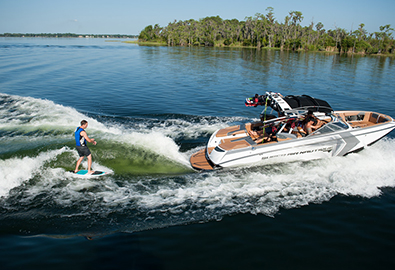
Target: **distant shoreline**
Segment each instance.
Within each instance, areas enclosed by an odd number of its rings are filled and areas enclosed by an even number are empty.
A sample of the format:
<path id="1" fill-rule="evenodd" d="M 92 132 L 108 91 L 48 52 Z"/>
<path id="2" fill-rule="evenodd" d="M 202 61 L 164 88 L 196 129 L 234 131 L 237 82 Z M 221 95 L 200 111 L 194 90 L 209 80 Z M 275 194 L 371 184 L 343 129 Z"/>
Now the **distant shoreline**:
<path id="1" fill-rule="evenodd" d="M 63 34 L 14 34 L 7 33 L 3 34 L 0 34 L 0 37 L 5 37 L 28 38 L 86 38 L 109 39 L 136 39 L 124 41 L 120 40 L 104 40 L 107 42 L 119 42 L 131 44 L 136 44 L 144 46 L 169 46 L 166 42 L 156 41 L 144 41 L 138 40 L 138 35 L 96 35 L 74 34 L 69 33 Z M 335 50 L 336 48 L 329 47 L 327 50 L 308 50 L 300 49 L 295 51 L 300 52 L 312 52 L 334 54 L 339 54 L 339 52 Z M 355 53 L 347 52 L 342 52 L 341 54 L 357 55 L 366 56 L 378 56 L 395 57 L 395 55 L 386 53 L 384 54 L 370 54 L 354 52 Z M 234 44 L 227 46 L 222 44 L 221 46 L 216 45 L 211 47 L 235 48 L 258 49 L 254 46 L 245 46 L 241 44 Z M 259 49 L 268 50 L 281 50 L 281 48 L 266 47 L 262 47 Z M 175 46 L 180 46 L 179 44 Z"/>
<path id="2" fill-rule="evenodd" d="M 41 34 L 33 33 L 2 33 L 4 34 L 0 34 L 0 37 L 14 37 L 29 38 L 27 37 L 42 38 L 138 38 L 138 35 L 133 35 L 111 34 L 85 34 L 63 33 L 39 33 Z"/>

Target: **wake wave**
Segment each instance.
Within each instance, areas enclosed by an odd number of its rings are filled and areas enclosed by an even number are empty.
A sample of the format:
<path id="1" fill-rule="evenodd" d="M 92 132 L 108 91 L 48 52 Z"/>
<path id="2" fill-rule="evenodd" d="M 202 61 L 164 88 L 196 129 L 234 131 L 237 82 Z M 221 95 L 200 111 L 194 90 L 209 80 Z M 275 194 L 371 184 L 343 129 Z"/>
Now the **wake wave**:
<path id="1" fill-rule="evenodd" d="M 73 132 L 83 118 L 89 122 L 88 135 L 96 139 L 99 145 L 91 147 L 96 166 L 102 165 L 107 167 L 119 174 L 156 174 L 183 173 L 192 171 L 188 159 L 191 148 L 187 148 L 187 152 L 180 152 L 180 147 L 176 140 L 195 139 L 203 134 L 207 135 L 214 131 L 217 126 L 226 126 L 226 121 L 218 118 L 204 118 L 200 121 L 196 116 L 189 119 L 165 118 L 143 118 L 145 119 L 100 117 L 94 118 L 81 113 L 72 108 L 60 105 L 48 100 L 0 94 L 0 156 L 3 160 L 2 167 L 8 184 L 4 184 L 0 196 L 5 194 L 7 190 L 21 183 L 20 179 L 29 180 L 38 167 L 30 168 L 26 167 L 25 176 L 14 176 L 9 171 L 11 163 L 24 164 L 24 159 L 42 164 L 46 157 L 50 161 L 49 155 L 43 154 L 51 150 L 67 148 L 69 154 L 59 153 L 52 165 L 68 170 L 73 169 L 77 156 L 73 153 L 74 143 Z"/>
<path id="2" fill-rule="evenodd" d="M 230 122 L 245 121 L 241 118 L 203 118 L 193 117 L 134 119 L 100 118 L 100 122 L 73 109 L 55 104 L 50 101 L 4 95 L 0 95 L 0 132 L 10 132 L 10 136 L 1 139 L 0 148 L 0 180 L 0 210 L 7 214 L 8 220 L 13 220 L 13 211 L 17 209 L 14 220 L 18 220 L 18 213 L 26 211 L 26 215 L 34 219 L 38 215 L 33 209 L 46 209 L 46 218 L 52 222 L 58 220 L 57 229 L 63 232 L 70 229 L 62 225 L 64 220 L 72 220 L 74 224 L 85 224 L 72 230 L 96 233 L 104 230 L 121 231 L 135 231 L 188 223 L 220 219 L 226 215 L 241 213 L 264 214 L 272 217 L 282 208 L 295 208 L 314 203 L 324 202 L 339 194 L 369 198 L 380 195 L 383 187 L 395 187 L 395 139 L 386 138 L 358 153 L 322 160 L 241 168 L 199 173 L 190 170 L 188 159 L 190 153 L 203 146 L 205 142 L 199 141 L 202 136 L 207 138 L 212 130 L 225 126 Z M 96 148 L 91 147 L 94 157 L 93 168 L 113 171 L 113 174 L 96 179 L 76 179 L 66 172 L 69 165 L 74 166 L 77 156 L 73 146 L 72 133 L 78 122 L 84 118 L 90 123 L 88 133 L 100 142 Z M 30 148 L 22 143 L 23 138 L 37 140 L 41 146 Z M 189 141 L 189 147 L 182 153 L 177 142 Z M 10 150 L 4 150 L 8 142 L 15 147 Z M 12 117 L 7 116 L 7 111 L 15 111 Z M 45 137 L 39 132 L 50 132 Z M 46 109 L 40 109 L 44 104 L 51 112 Z M 53 142 L 49 137 L 56 137 Z"/>
<path id="3" fill-rule="evenodd" d="M 40 174 L 42 170 L 45 163 L 57 157 L 57 156 L 65 151 L 65 148 L 55 151 L 40 153 L 38 156 L 34 157 L 12 158 L 4 160 L 0 160 L 0 179 L 2 179 L 0 186 L 0 197 L 6 195 L 9 190 L 20 185 L 25 181 L 31 179 L 36 175 Z"/>
<path id="4" fill-rule="evenodd" d="M 384 139 L 374 146 L 359 153 L 348 156 L 302 163 L 300 162 L 251 168 L 243 168 L 205 173 L 190 173 L 173 176 L 152 175 L 131 177 L 114 174 L 97 179 L 78 179 L 71 177 L 64 170 L 44 165 L 51 160 L 56 160 L 57 156 L 73 152 L 67 148 L 42 153 L 34 159 L 27 158 L 2 161 L 1 168 L 10 167 L 5 176 L 7 187 L 2 181 L 1 194 L 4 198 L 0 201 L 3 209 L 18 209 L 23 212 L 30 208 L 45 208 L 49 219 L 75 219 L 77 223 L 80 218 L 96 231 L 107 229 L 109 218 L 118 220 L 111 225 L 111 230 L 131 232 L 199 221 L 219 220 L 228 215 L 239 213 L 264 214 L 272 217 L 282 208 L 289 209 L 327 201 L 339 194 L 369 198 L 380 195 L 382 187 L 395 187 L 395 169 L 392 165 L 395 160 L 395 141 L 391 139 Z M 27 165 L 23 171 L 19 171 L 17 175 L 12 175 L 22 163 Z M 28 215 L 36 216 L 34 211 Z M 60 225 L 60 230 L 66 229 Z M 105 170 L 110 168 L 100 167 Z"/>

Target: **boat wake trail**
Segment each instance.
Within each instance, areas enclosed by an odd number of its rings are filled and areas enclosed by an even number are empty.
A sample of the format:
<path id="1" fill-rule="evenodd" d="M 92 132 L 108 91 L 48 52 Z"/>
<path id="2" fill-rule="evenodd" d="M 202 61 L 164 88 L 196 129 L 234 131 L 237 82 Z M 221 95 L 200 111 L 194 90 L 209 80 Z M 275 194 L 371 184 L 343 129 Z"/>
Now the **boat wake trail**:
<path id="1" fill-rule="evenodd" d="M 74 147 L 74 131 L 82 119 L 87 119 L 89 123 L 88 134 L 97 140 L 98 146 L 91 146 L 95 170 L 103 167 L 121 177 L 126 177 L 135 175 L 170 174 L 188 173 L 192 172 L 188 159 L 190 149 L 196 145 L 201 147 L 205 141 L 199 141 L 202 136 L 207 136 L 219 126 L 224 126 L 227 122 L 214 118 L 182 117 L 166 116 L 139 118 L 120 118 L 100 116 L 89 116 L 79 112 L 73 108 L 60 105 L 47 100 L 0 94 L 0 176 L 5 180 L 0 183 L 0 196 L 6 195 L 8 191 L 47 169 L 59 168 L 65 171 L 72 170 L 78 157 Z M 179 151 L 181 147 L 185 147 L 183 151 Z"/>
<path id="2" fill-rule="evenodd" d="M 73 132 L 83 118 L 89 121 L 89 135 L 98 141 L 98 147 L 91 146 L 94 159 L 105 166 L 115 166 L 114 171 L 124 172 L 153 173 L 169 173 L 165 170 L 161 171 L 159 167 L 163 168 L 170 163 L 175 166 L 169 172 L 189 170 L 188 157 L 179 151 L 179 147 L 171 137 L 161 132 L 159 128 L 153 129 L 143 128 L 143 119 L 136 120 L 130 119 L 117 119 L 102 117 L 90 117 L 79 112 L 72 108 L 59 105 L 47 100 L 19 97 L 0 94 L 0 153 L 3 159 L 18 156 L 28 156 L 34 159 L 41 151 L 59 149 L 65 146 L 73 149 Z M 65 169 L 73 168 L 70 164 L 60 162 Z M 148 168 L 151 165 L 157 169 Z M 64 161 L 69 162 L 69 158 Z"/>
<path id="3" fill-rule="evenodd" d="M 197 173 L 190 169 L 188 161 L 189 154 L 204 146 L 212 130 L 245 119 L 231 118 L 180 116 L 153 116 L 142 119 L 87 116 L 71 108 L 55 104 L 50 101 L 4 95 L 0 95 L 0 180 L 0 230 L 20 234 L 100 235 L 117 232 L 132 232 L 175 225 L 220 220 L 225 216 L 241 213 L 264 214 L 272 217 L 282 209 L 289 209 L 325 202 L 338 195 L 369 197 L 380 196 L 383 187 L 395 187 L 395 139 L 386 138 L 358 153 L 330 159 L 251 167 Z M 74 149 L 72 133 L 82 118 L 89 121 L 88 134 L 99 142 L 97 147 L 91 147 L 94 161 L 93 168 L 114 173 L 98 178 L 75 178 L 66 171 L 73 168 L 78 155 Z"/>

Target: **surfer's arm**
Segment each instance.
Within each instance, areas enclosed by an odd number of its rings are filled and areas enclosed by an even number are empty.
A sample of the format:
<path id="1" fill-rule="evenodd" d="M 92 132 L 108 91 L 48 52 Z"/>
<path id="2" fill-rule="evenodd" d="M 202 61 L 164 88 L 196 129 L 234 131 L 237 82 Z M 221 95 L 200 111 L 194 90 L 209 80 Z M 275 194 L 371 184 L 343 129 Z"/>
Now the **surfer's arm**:
<path id="1" fill-rule="evenodd" d="M 95 145 L 96 145 L 97 141 L 96 143 L 95 139 L 91 138 L 90 139 L 85 131 L 82 131 L 81 134 L 86 140 L 86 141 Z"/>

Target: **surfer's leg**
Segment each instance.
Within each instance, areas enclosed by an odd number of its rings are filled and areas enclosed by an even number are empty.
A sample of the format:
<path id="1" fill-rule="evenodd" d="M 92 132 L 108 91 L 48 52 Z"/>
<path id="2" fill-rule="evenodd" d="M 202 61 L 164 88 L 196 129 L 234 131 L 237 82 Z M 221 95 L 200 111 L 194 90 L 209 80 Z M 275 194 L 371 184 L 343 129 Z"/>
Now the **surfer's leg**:
<path id="1" fill-rule="evenodd" d="M 76 164 L 76 167 L 74 172 L 77 173 L 79 171 L 79 167 L 81 163 L 84 158 L 84 156 L 83 156 L 79 158 Z"/>
<path id="2" fill-rule="evenodd" d="M 95 172 L 96 171 L 92 171 L 91 169 L 92 161 L 92 155 L 91 154 L 87 156 L 88 160 L 88 174 L 91 174 Z"/>

